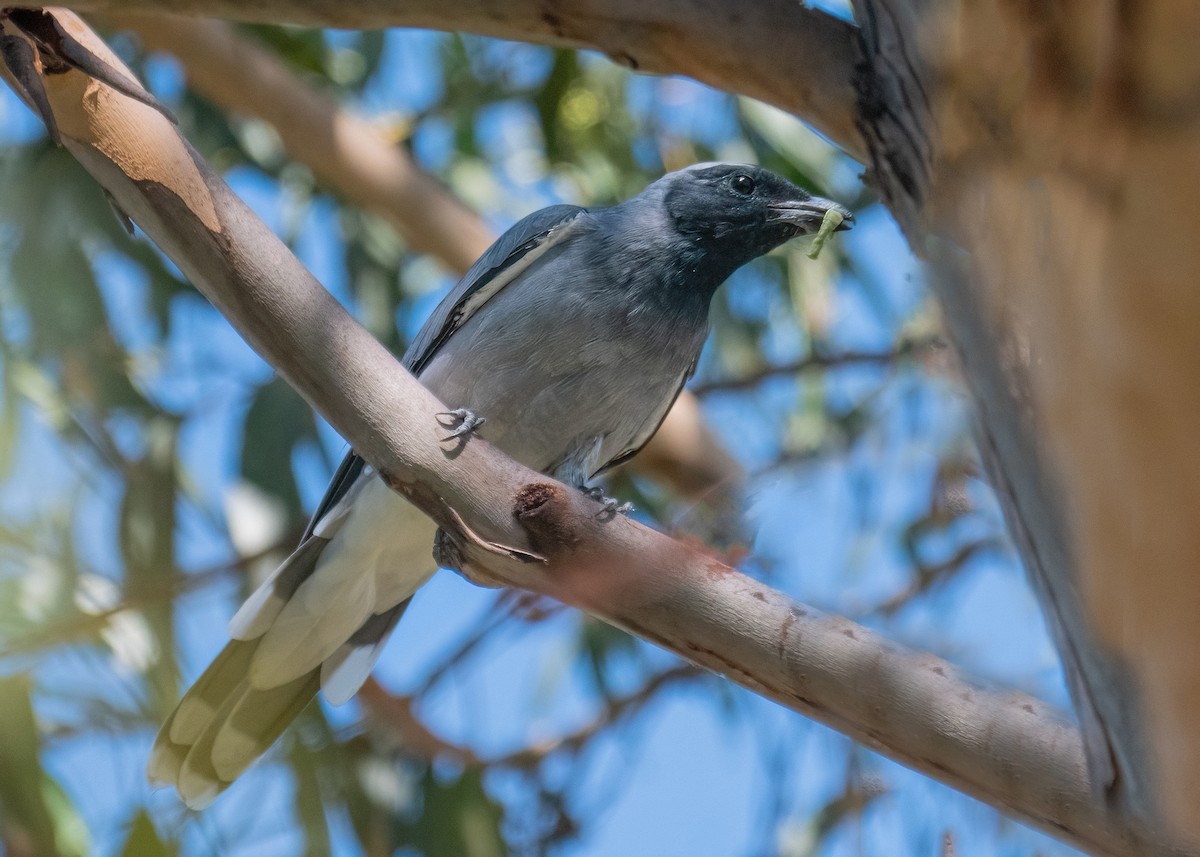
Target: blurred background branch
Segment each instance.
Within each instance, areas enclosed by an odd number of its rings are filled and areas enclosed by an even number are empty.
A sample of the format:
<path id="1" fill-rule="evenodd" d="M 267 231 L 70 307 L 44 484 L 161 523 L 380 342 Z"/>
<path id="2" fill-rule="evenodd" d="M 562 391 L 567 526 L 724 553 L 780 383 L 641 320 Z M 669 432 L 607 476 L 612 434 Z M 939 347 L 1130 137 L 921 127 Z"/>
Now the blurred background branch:
<path id="1" fill-rule="evenodd" d="M 775 0 L 735 8 L 689 0 L 656 0 L 652 3 L 612 0 L 599 3 L 556 2 L 552 8 L 527 0 L 505 3 L 501 8 L 473 0 L 447 5 L 436 0 L 410 0 L 402 5 L 330 0 L 257 0 L 251 4 L 227 0 L 116 0 L 82 0 L 71 5 L 81 11 L 135 10 L 268 23 L 290 22 L 312 26 L 347 28 L 416 27 L 471 33 L 504 39 L 536 40 L 561 46 L 599 50 L 632 71 L 687 75 L 714 87 L 755 97 L 799 116 L 850 153 L 861 158 L 866 153 L 857 123 L 857 99 L 853 82 L 856 64 L 861 58 L 854 26 L 825 11 Z M 789 74 L 799 64 L 803 74 Z"/>

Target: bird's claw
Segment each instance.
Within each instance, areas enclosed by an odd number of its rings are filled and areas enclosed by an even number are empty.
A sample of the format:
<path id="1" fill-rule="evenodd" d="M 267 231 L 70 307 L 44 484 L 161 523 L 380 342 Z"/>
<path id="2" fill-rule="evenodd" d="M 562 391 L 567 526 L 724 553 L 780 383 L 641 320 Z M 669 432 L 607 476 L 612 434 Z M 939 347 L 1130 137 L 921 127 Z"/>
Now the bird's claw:
<path id="1" fill-rule="evenodd" d="M 604 508 L 604 512 L 610 514 L 618 514 L 629 515 L 635 510 L 635 506 L 630 502 L 619 502 L 613 498 L 605 498 L 603 502 Z"/>
<path id="2" fill-rule="evenodd" d="M 485 423 L 485 418 L 466 408 L 459 408 L 454 410 L 435 414 L 444 427 L 454 429 L 442 440 L 445 441 L 456 439 L 472 433 Z"/>
<path id="3" fill-rule="evenodd" d="M 601 487 L 584 487 L 582 492 L 590 498 L 601 503 L 603 507 L 600 514 L 611 516 L 618 514 L 628 515 L 633 512 L 635 508 L 631 502 L 621 502 L 614 498 L 607 496 Z"/>

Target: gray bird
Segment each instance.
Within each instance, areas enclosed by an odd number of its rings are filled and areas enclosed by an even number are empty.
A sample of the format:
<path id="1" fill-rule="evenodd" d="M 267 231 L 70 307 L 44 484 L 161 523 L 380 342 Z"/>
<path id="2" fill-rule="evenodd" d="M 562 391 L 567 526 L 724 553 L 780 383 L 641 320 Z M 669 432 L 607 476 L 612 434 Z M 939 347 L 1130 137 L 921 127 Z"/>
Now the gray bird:
<path id="1" fill-rule="evenodd" d="M 439 305 L 402 359 L 405 366 L 454 411 L 444 415 L 457 437 L 477 432 L 519 462 L 584 490 L 594 476 L 636 454 L 657 429 L 693 371 L 707 333 L 710 300 L 720 284 L 737 268 L 795 236 L 815 232 L 831 209 L 852 222 L 851 212 L 756 166 L 703 163 L 665 176 L 630 200 L 605 210 L 558 204 L 529 215 L 501 236 Z M 437 570 L 430 553 L 437 527 L 387 486 L 352 452 L 345 458 L 297 549 L 236 613 L 229 626 L 231 641 L 189 690 L 159 732 L 147 768 L 151 781 L 173 785 L 191 808 L 205 807 L 268 749 L 320 688 L 329 702 L 341 705 L 359 689 L 415 591 Z"/>

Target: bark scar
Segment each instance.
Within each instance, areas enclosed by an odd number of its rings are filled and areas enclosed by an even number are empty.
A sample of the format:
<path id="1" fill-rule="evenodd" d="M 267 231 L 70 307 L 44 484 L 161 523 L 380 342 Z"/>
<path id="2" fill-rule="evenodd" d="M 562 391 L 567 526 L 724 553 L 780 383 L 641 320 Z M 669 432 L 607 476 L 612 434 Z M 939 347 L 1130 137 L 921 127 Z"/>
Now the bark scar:
<path id="1" fill-rule="evenodd" d="M 569 499 L 561 487 L 551 483 L 531 483 L 521 487 L 513 500 L 513 514 L 521 525 L 529 532 L 531 545 L 540 553 L 573 548 L 580 540 L 575 530 L 569 510 Z"/>

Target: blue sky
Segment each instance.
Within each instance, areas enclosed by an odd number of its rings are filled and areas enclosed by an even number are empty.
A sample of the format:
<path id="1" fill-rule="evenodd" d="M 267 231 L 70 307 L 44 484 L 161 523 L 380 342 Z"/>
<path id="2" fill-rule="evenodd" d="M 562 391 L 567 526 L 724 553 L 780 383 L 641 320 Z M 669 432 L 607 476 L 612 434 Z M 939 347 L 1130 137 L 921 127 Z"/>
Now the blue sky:
<path id="1" fill-rule="evenodd" d="M 844 786 L 847 741 L 746 691 L 718 692 L 715 680 L 667 690 L 630 726 L 596 744 L 581 767 L 559 775 L 579 779 L 588 832 L 561 854 L 748 855 L 803 841 L 805 821 Z M 746 501 L 756 568 L 769 569 L 773 586 L 824 609 L 855 616 L 903 587 L 910 569 L 898 532 L 927 503 L 932 470 L 944 448 L 962 435 L 968 417 L 962 392 L 947 378 L 909 366 L 839 371 L 819 393 L 835 410 L 870 400 L 878 421 L 850 452 L 771 471 L 750 481 Z M 237 476 L 241 421 L 253 389 L 272 375 L 216 312 L 199 300 L 177 300 L 172 309 L 175 335 L 159 354 L 139 270 L 101 254 L 94 261 L 114 327 L 125 347 L 151 364 L 144 381 L 156 400 L 182 412 L 200 408 L 184 428 L 179 452 L 196 500 L 180 503 L 181 562 L 198 569 L 228 559 L 231 545 L 222 530 L 226 495 Z M 291 781 L 283 766 L 268 761 L 254 769 L 198 821 L 186 823 L 173 794 L 149 791 L 140 774 L 152 735 L 93 732 L 54 744 L 44 762 L 72 796 L 89 827 L 97 855 L 118 854 L 125 826 L 140 804 L 150 806 L 164 831 L 181 830 L 196 853 L 283 855 L 298 853 L 302 841 L 291 814 Z M 585 724 L 598 704 L 587 676 L 567 648 L 581 618 L 569 611 L 501 635 L 432 693 L 420 713 L 441 735 L 490 755 Z M 941 654 L 984 679 L 1022 688 L 1065 707 L 1061 675 L 1034 602 L 1012 553 L 990 552 L 973 561 L 964 575 L 889 621 L 861 617 L 896 640 Z M 1069 849 L 1003 821 L 985 807 L 865 751 L 855 752 L 855 765 L 889 789 L 856 825 L 834 833 L 822 854 L 936 854 L 943 830 L 954 831 L 961 855 L 1069 854 Z M 835 272 L 820 288 L 827 305 L 829 341 L 845 349 L 884 348 L 926 299 L 922 273 L 884 209 L 874 205 L 841 241 L 857 273 Z M 121 571 L 112 526 L 120 484 L 63 452 L 34 409 L 24 406 L 21 460 L 0 491 L 0 509 L 12 523 L 69 499 L 77 510 L 75 533 L 95 571 L 116 578 Z M 380 660 L 378 680 L 399 694 L 412 689 L 486 612 L 496 596 L 443 571 L 421 593 Z M 503 104 L 480 115 L 476 127 L 504 201 L 483 214 L 497 230 L 540 205 L 558 201 L 562 184 L 527 173 L 536 136 L 521 104 Z M 712 426 L 752 473 L 772 461 L 810 386 L 779 378 L 748 394 L 716 394 L 704 404 Z M 349 302 L 334 205 L 321 200 L 297 210 L 286 191 L 255 170 L 240 167 L 227 177 L 232 186 L 273 229 L 297 225 L 296 252 L 337 296 Z M 637 77 L 628 81 L 631 104 L 672 132 L 720 148 L 735 132 L 729 98 L 688 81 Z M 361 111 L 419 111 L 441 93 L 434 54 L 441 35 L 390 33 L 382 72 L 363 94 Z M 182 597 L 176 610 L 186 678 L 194 678 L 225 641 L 225 623 L 236 607 L 237 587 L 230 581 Z M 808 347 L 777 292 L 763 287 L 764 270 L 751 265 L 728 283 L 732 311 L 767 321 L 771 360 L 788 360 Z M 35 665 L 39 683 L 120 699 L 136 684 L 100 655 L 64 649 Z M 304 450 L 294 460 L 307 505 L 315 504 L 343 443 L 323 427 L 323 449 Z M 40 126 L 6 89 L 0 91 L 0 148 L 36 138 Z M 495 42 L 488 50 L 514 75 L 535 75 L 546 54 L 534 48 Z M 999 532 L 1001 517 L 985 486 L 973 484 L 976 511 L 960 528 L 981 536 Z M 413 150 L 432 170 L 441 166 L 446 130 L 433 123 L 417 130 Z M 452 279 L 441 275 L 401 327 L 413 331 Z M 632 680 L 641 663 L 673 664 L 668 655 L 643 645 L 616 678 Z M 151 84 L 168 99 L 180 84 L 170 62 L 151 65 Z M 843 159 L 832 164 L 833 189 L 850 193 L 859 169 Z M 336 854 L 356 854 L 345 820 L 334 817 Z M 517 800 L 519 785 L 498 777 L 487 786 L 501 800 Z M 780 800 L 792 825 L 768 830 L 770 800 Z M 68 707 L 39 698 L 40 714 L 54 720 Z M 330 714 L 338 724 L 354 723 L 354 703 Z M 117 436 L 136 449 L 142 439 L 117 427 Z M 823 145 L 797 127 L 791 133 L 811 147 Z M 710 354 L 700 372 L 718 372 Z"/>

